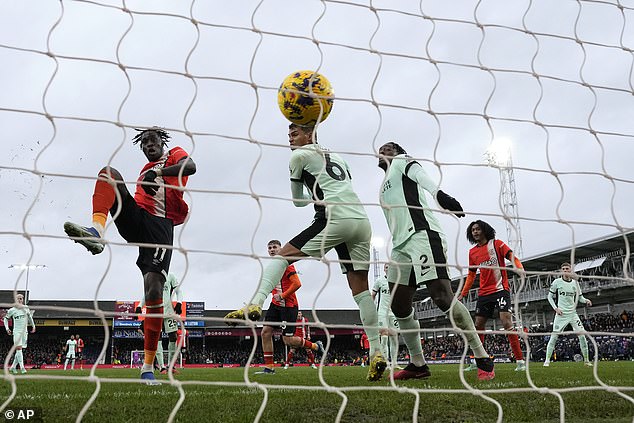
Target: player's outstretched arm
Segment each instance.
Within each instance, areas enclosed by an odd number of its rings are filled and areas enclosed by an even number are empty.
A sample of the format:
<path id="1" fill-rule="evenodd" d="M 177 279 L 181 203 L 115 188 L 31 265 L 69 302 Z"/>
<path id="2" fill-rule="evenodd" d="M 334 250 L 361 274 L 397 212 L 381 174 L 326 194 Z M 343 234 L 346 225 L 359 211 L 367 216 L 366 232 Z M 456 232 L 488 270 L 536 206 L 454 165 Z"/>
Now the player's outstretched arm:
<path id="1" fill-rule="evenodd" d="M 458 297 L 458 301 L 460 301 L 465 297 L 469 294 L 468 293 L 472 286 L 475 280 L 476 275 L 476 271 L 470 269 L 469 271 L 462 290 Z"/>
<path id="2" fill-rule="evenodd" d="M 456 216 L 460 218 L 465 217 L 465 214 L 461 205 L 456 199 L 440 190 L 437 191 L 436 198 L 439 205 L 445 209 L 451 212 Z"/>
<path id="3" fill-rule="evenodd" d="M 512 251 L 509 251 L 506 256 L 506 260 L 507 259 L 513 263 L 516 271 L 521 271 L 517 273 L 522 273 L 520 272 L 524 270 L 523 265 L 520 260 L 516 257 Z"/>

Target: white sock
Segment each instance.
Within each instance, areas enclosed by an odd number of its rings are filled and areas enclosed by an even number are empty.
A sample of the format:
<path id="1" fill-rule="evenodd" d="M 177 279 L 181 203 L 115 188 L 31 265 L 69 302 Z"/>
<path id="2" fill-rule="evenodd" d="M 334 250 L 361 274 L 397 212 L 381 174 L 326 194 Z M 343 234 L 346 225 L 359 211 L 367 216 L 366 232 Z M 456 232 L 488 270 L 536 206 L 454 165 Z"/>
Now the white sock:
<path id="1" fill-rule="evenodd" d="M 151 364 L 145 364 L 145 362 L 141 368 L 141 373 L 153 372 L 153 365 Z"/>
<path id="2" fill-rule="evenodd" d="M 16 352 L 16 356 L 17 362 L 21 369 L 24 370 L 23 355 L 23 350 L 21 349 Z"/>
<path id="3" fill-rule="evenodd" d="M 414 318 L 414 310 L 412 309 L 409 315 L 404 318 L 397 318 L 400 330 L 404 331 L 408 330 L 408 332 L 402 332 L 401 335 L 403 338 L 410 354 L 410 362 L 418 367 L 425 366 L 426 362 L 424 357 L 420 339 L 420 325 L 418 320 Z"/>
<path id="4" fill-rule="evenodd" d="M 93 226 L 98 232 L 101 238 L 102 237 L 103 239 L 103 235 L 105 231 L 104 225 L 103 227 L 101 224 L 101 223 L 94 221 L 93 222 Z"/>
<path id="5" fill-rule="evenodd" d="M 170 364 L 172 360 L 172 359 L 176 352 L 177 347 L 176 342 L 177 341 L 169 341 L 168 348 L 168 359 Z M 179 363 L 175 363 L 176 366 Z"/>
<path id="6" fill-rule="evenodd" d="M 65 361 L 64 366 L 64 370 L 67 370 L 67 366 L 69 361 L 68 357 Z"/>
<path id="7" fill-rule="evenodd" d="M 397 366 L 398 354 L 399 344 L 398 340 L 398 336 L 389 336 L 390 340 L 389 342 L 390 348 L 390 360 L 393 366 Z"/>
<path id="8" fill-rule="evenodd" d="M 370 292 L 367 290 L 353 296 L 353 298 L 358 305 L 361 319 L 370 344 L 369 359 L 372 359 L 376 351 L 380 351 L 381 349 L 379 331 L 377 327 L 378 325 L 378 315 L 373 301 Z"/>
<path id="9" fill-rule="evenodd" d="M 459 302 L 455 302 L 450 310 L 452 311 L 455 323 L 458 328 L 467 331 L 476 331 L 475 326 L 469 312 L 463 304 Z M 489 356 L 483 346 L 478 334 L 474 332 L 464 332 L 466 339 L 476 358 L 485 358 Z"/>
<path id="10" fill-rule="evenodd" d="M 162 346 L 162 340 L 159 340 L 159 346 L 156 353 L 155 359 L 158 365 L 159 369 L 161 369 L 165 367 L 164 356 L 164 352 Z"/>

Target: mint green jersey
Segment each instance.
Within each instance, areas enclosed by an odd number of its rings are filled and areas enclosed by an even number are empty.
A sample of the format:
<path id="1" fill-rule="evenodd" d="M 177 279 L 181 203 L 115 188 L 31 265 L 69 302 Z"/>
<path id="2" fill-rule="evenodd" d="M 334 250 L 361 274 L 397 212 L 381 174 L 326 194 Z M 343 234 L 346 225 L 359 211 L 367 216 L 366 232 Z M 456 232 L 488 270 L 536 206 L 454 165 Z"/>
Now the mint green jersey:
<path id="1" fill-rule="evenodd" d="M 176 294 L 176 302 L 182 302 L 182 292 L 180 289 L 180 284 L 176 276 L 171 273 L 169 273 L 164 284 L 163 291 L 163 301 L 164 313 L 167 314 L 173 313 L 173 307 L 172 303 L 174 294 Z M 141 298 L 139 306 L 141 307 L 145 306 L 145 298 Z"/>
<path id="2" fill-rule="evenodd" d="M 20 308 L 14 307 L 10 308 L 5 315 L 4 320 L 5 328 L 8 328 L 8 319 L 13 319 L 13 332 L 26 332 L 29 325 L 35 327 L 35 324 L 32 317 L 30 309 L 26 306 Z"/>
<path id="3" fill-rule="evenodd" d="M 393 158 L 387 170 L 380 195 L 380 202 L 392 236 L 393 247 L 398 247 L 406 241 L 416 232 L 426 230 L 432 230 L 439 233 L 443 236 L 442 229 L 437 219 L 429 208 L 426 197 L 425 190 L 434 196 L 439 188 L 429 177 L 420 164 L 409 156 L 402 154 Z"/>
<path id="4" fill-rule="evenodd" d="M 391 311 L 391 290 L 390 292 L 387 276 L 384 275 L 376 279 L 372 289 L 376 294 L 377 306 L 377 310 L 379 317 L 379 321 L 386 321 L 386 317 L 390 317 L 394 318 Z"/>
<path id="5" fill-rule="evenodd" d="M 315 203 L 315 219 L 368 219 L 365 210 L 353 188 L 348 164 L 337 154 L 330 151 L 318 144 L 309 144 L 292 150 L 289 167 L 291 181 L 302 183 L 309 191 L 313 200 L 321 203 Z"/>
<path id="6" fill-rule="evenodd" d="M 554 280 L 551 285 L 548 296 L 548 300 L 552 307 L 561 309 L 562 313 L 565 314 L 576 313 L 577 303 L 585 304 L 587 300 L 582 294 L 581 289 L 577 281 L 573 279 L 566 281 L 561 277 Z M 558 298 L 556 306 L 553 298 L 556 293 Z"/>
<path id="7" fill-rule="evenodd" d="M 171 272 L 168 276 L 164 285 L 163 294 L 163 303 L 164 307 L 169 307 L 171 310 L 172 308 L 173 295 L 176 294 L 176 302 L 182 302 L 182 295 L 181 291 L 179 287 L 180 285 L 178 280 Z"/>

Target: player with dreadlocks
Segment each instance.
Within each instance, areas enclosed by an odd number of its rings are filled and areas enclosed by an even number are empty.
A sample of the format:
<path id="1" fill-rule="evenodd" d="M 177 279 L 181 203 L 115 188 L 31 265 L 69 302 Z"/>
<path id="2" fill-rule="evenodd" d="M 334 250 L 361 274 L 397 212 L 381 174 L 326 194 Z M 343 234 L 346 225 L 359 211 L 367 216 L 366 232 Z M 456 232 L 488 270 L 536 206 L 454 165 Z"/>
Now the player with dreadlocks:
<path id="1" fill-rule="evenodd" d="M 380 202 L 392 236 L 392 248 L 387 277 L 392 297 L 391 309 L 397 319 L 400 331 L 410 354 L 410 362 L 407 367 L 394 375 L 394 379 L 420 379 L 429 377 L 431 373 L 424 357 L 419 335 L 420 325 L 414 314 L 412 303 L 416 290 L 425 285 L 434 303 L 446 314 L 451 313 L 455 325 L 464 331 L 464 335 L 475 354 L 479 379 L 488 380 L 495 376 L 493 362 L 489 357 L 475 331 L 474 324 L 467 309 L 462 303 L 454 301 L 447 264 L 447 245 L 445 235 L 433 209 L 429 207 L 426 192 L 430 194 L 442 208 L 461 218 L 465 216 L 462 206 L 457 200 L 440 190 L 438 184 L 430 178 L 420 163 L 406 153 L 402 146 L 394 142 L 389 142 L 380 147 L 378 166 L 386 173 L 380 192 Z"/>
<path id="2" fill-rule="evenodd" d="M 143 275 L 145 303 L 149 314 L 159 315 L 163 313 L 163 288 L 169 269 L 172 252 L 174 226 L 183 224 L 188 212 L 188 206 L 184 201 L 182 188 L 186 185 L 189 175 L 196 173 L 196 164 L 181 147 L 165 149 L 171 137 L 165 130 L 155 127 L 138 131 L 132 144 L 139 145 L 148 161 L 141 170 L 133 197 L 128 190 L 120 173 L 108 165 L 99 171 L 92 198 L 93 208 L 92 227 L 86 227 L 70 222 L 64 223 L 64 229 L 69 237 L 83 246 L 93 254 L 100 254 L 104 248 L 104 232 L 109 211 L 119 232 L 128 243 L 157 244 L 152 247 L 139 247 L 139 255 L 136 263 Z M 144 332 L 144 364 L 141 370 L 141 378 L 154 384 L 153 363 L 162 329 L 162 317 L 146 317 Z"/>

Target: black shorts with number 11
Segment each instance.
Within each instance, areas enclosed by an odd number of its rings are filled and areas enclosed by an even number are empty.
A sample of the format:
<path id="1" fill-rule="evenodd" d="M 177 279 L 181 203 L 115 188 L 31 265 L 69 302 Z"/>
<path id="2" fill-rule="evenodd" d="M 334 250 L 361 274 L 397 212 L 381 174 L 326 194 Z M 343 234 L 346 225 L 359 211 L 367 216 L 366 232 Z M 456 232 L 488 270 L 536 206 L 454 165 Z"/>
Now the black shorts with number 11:
<path id="1" fill-rule="evenodd" d="M 139 247 L 139 255 L 136 263 L 143 275 L 149 272 L 161 273 L 166 279 L 168 274 L 171 260 L 174 229 L 172 219 L 155 216 L 151 214 L 137 204 L 131 195 L 123 196 L 121 212 L 117 215 L 117 202 L 110 211 L 120 235 L 128 242 L 154 244 L 159 245 L 151 247 Z"/>

